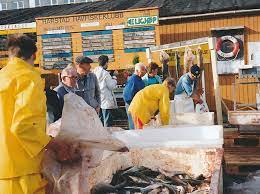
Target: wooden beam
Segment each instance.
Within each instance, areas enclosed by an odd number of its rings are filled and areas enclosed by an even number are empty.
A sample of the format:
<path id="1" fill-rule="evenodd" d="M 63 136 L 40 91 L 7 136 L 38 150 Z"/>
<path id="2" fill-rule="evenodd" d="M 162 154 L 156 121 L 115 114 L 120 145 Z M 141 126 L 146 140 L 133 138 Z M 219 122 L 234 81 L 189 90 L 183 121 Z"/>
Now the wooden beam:
<path id="1" fill-rule="evenodd" d="M 156 46 L 150 47 L 151 52 L 155 52 L 163 50 L 173 49 L 178 48 L 189 46 L 198 45 L 202 44 L 207 43 L 208 39 L 208 37 L 203 37 L 205 38 L 200 38 L 191 40 L 178 42 L 174 43 L 167 44 Z"/>
<path id="2" fill-rule="evenodd" d="M 215 99 L 216 107 L 217 117 L 218 125 L 223 125 L 223 119 L 222 110 L 221 99 L 219 87 L 219 79 L 217 71 L 217 54 L 215 48 L 216 38 L 211 37 L 211 38 L 208 39 L 210 51 L 211 51 L 211 59 L 212 69 L 213 79 L 214 87 Z"/>
<path id="3" fill-rule="evenodd" d="M 221 99 L 222 105 L 223 105 L 225 109 L 225 113 L 228 113 L 229 109 L 228 107 L 222 98 Z"/>
<path id="4" fill-rule="evenodd" d="M 260 126 L 260 111 L 229 111 L 228 114 L 228 119 L 230 123 L 230 124 L 237 125 L 256 125 Z"/>

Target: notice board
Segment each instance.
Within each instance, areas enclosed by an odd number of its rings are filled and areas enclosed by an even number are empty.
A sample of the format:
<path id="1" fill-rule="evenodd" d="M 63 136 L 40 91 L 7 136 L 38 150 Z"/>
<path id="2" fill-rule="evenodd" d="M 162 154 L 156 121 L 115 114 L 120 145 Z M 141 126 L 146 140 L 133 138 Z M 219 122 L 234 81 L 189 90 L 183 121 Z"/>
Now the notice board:
<path id="1" fill-rule="evenodd" d="M 159 12 L 158 8 L 147 8 L 141 9 L 119 11 L 84 14 L 38 18 L 36 19 L 38 40 L 40 47 L 39 49 L 42 54 L 41 65 L 44 69 L 62 69 L 67 65 L 75 62 L 75 58 L 80 55 L 88 56 L 95 62 L 94 67 L 97 65 L 97 60 L 100 55 L 106 55 L 109 57 L 110 69 L 125 69 L 132 66 L 132 61 L 135 55 L 138 55 L 142 62 L 147 63 L 146 50 L 148 47 L 155 46 L 160 44 L 159 27 Z"/>

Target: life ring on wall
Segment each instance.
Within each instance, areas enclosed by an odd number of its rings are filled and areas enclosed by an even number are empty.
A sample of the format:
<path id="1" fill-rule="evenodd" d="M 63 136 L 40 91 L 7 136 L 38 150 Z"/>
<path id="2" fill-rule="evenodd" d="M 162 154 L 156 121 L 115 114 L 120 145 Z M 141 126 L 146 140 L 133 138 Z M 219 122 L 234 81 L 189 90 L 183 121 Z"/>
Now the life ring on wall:
<path id="1" fill-rule="evenodd" d="M 218 39 L 216 45 L 216 50 L 218 54 L 219 55 L 224 58 L 231 58 L 237 56 L 240 49 L 240 45 L 238 41 L 235 37 L 231 36 L 223 36 L 219 38 Z M 226 41 L 227 40 L 232 42 L 234 46 L 233 45 L 233 50 L 231 52 L 227 53 L 223 52 L 221 49 L 223 42 L 224 41 Z"/>

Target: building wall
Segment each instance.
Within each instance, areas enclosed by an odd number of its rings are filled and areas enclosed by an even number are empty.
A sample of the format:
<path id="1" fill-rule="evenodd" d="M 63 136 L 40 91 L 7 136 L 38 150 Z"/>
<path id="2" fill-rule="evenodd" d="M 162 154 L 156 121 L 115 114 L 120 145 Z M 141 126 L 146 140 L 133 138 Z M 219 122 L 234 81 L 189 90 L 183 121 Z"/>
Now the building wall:
<path id="1" fill-rule="evenodd" d="M 28 8 L 29 6 L 29 0 L 0 0 L 0 3 L 7 3 L 7 8 L 8 10 L 13 9 L 17 9 L 16 2 L 23 2 L 24 4 L 24 8 Z"/>
<path id="2" fill-rule="evenodd" d="M 247 16 L 231 17 L 233 16 L 219 18 L 205 19 L 197 19 L 189 21 L 170 22 L 170 21 L 166 24 L 160 24 L 160 36 L 161 44 L 165 44 L 194 39 L 202 37 L 206 37 L 211 35 L 210 28 L 215 28 L 233 26 L 245 26 L 245 45 L 244 43 L 245 51 L 245 64 L 249 63 L 248 62 L 248 56 L 247 52 L 248 48 L 247 42 L 260 41 L 260 14 L 252 16 Z M 232 83 L 237 82 L 246 81 L 254 81 L 255 78 L 242 79 L 238 79 L 237 75 L 220 75 L 219 78 L 221 94 L 224 101 L 227 105 L 229 109 L 233 109 Z M 236 100 L 240 103 L 256 103 L 256 85 L 245 85 L 237 87 L 237 91 Z M 205 64 L 206 86 L 206 92 L 207 100 L 211 110 L 215 110 L 214 93 L 212 73 L 212 69 L 210 64 Z"/>
<path id="3" fill-rule="evenodd" d="M 8 10 L 13 9 L 17 9 L 16 4 L 16 2 L 20 1 L 24 2 L 24 8 L 26 8 L 38 6 L 37 2 L 40 2 L 40 6 L 45 6 L 52 5 L 52 1 L 50 0 L 0 0 L 0 4 L 3 3 L 7 3 L 7 8 Z M 73 1 L 71 0 L 55 0 L 59 3 L 57 4 L 73 3 Z M 74 0 L 75 3 L 88 2 L 93 2 L 98 0 Z M 0 7 L 1 9 L 1 5 Z"/>

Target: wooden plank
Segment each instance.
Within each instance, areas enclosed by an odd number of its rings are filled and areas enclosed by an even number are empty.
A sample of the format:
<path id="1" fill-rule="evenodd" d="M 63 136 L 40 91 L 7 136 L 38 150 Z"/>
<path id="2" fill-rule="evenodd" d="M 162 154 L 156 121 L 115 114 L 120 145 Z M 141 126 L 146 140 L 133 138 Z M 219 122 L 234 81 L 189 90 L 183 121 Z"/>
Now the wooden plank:
<path id="1" fill-rule="evenodd" d="M 256 103 L 256 97 L 257 89 L 257 85 L 249 85 L 249 90 L 251 93 L 249 95 L 249 99 L 250 99 L 249 103 Z M 249 78 L 249 82 L 254 82 L 258 80 L 255 78 Z"/>
<path id="2" fill-rule="evenodd" d="M 248 64 L 248 44 L 246 44 L 248 41 L 248 28 L 247 30 L 248 22 L 248 16 L 247 16 L 243 17 L 243 19 L 245 28 L 244 39 L 245 44 L 243 45 L 244 47 L 244 56 L 245 64 Z"/>
<path id="3" fill-rule="evenodd" d="M 212 74 L 211 76 L 210 71 L 211 65 L 209 64 L 204 64 L 205 66 L 205 74 L 206 78 L 205 79 L 207 80 L 205 84 L 206 86 L 206 88 L 204 92 L 206 93 L 206 98 L 208 105 L 211 111 L 212 109 L 212 100 L 210 90 L 211 86 Z"/>
<path id="4" fill-rule="evenodd" d="M 246 93 L 247 95 L 244 85 L 237 84 L 237 86 L 239 97 L 238 103 L 246 103 L 245 98 L 246 95 L 247 97 Z M 238 78 L 238 76 L 236 76 L 236 82 L 238 83 L 243 80 L 243 78 L 241 79 Z"/>
<path id="5" fill-rule="evenodd" d="M 165 38 L 166 38 L 165 33 L 165 25 L 163 25 L 159 26 L 160 39 L 161 43 L 162 44 L 166 44 L 165 41 L 166 43 Z M 174 37 L 174 34 L 173 35 Z"/>
<path id="6" fill-rule="evenodd" d="M 204 30 L 202 24 L 203 22 L 200 20 L 197 22 L 198 30 L 197 32 L 199 37 L 204 37 L 207 35 L 204 35 Z"/>
<path id="7" fill-rule="evenodd" d="M 168 43 L 172 43 L 179 42 L 179 34 L 178 33 L 179 29 L 179 25 L 180 24 L 176 23 L 174 25 L 174 37 L 171 36 L 171 33 L 173 33 L 172 30 L 173 29 L 169 27 L 168 32 L 170 37 L 170 41 L 169 39 Z"/>
<path id="8" fill-rule="evenodd" d="M 170 25 L 168 25 L 167 24 L 166 29 L 167 43 L 171 43 L 172 42 L 171 39 L 172 39 L 171 34 Z"/>
<path id="9" fill-rule="evenodd" d="M 165 42 L 166 44 L 171 43 L 171 36 L 168 34 L 170 33 L 169 29 L 169 25 L 166 25 L 165 28 L 165 35 L 166 37 Z M 176 37 L 176 31 L 175 33 L 175 39 Z"/>
<path id="10" fill-rule="evenodd" d="M 216 19 L 215 22 L 216 27 L 223 28 L 224 26 L 223 27 L 224 21 L 224 19 L 220 18 L 221 19 Z"/>
<path id="11" fill-rule="evenodd" d="M 222 169 L 223 153 L 224 155 L 223 150 L 219 149 L 216 152 L 216 154 L 214 168 L 211 180 L 210 187 L 210 193 L 213 194 L 218 194 L 223 193 L 223 174 Z"/>
<path id="12" fill-rule="evenodd" d="M 190 32 L 191 36 L 190 34 L 190 39 L 195 39 L 196 38 L 195 31 L 195 24 L 197 21 L 198 20 L 194 20 L 194 21 L 190 23 Z"/>
<path id="13" fill-rule="evenodd" d="M 253 32 L 254 25 L 253 16 L 249 16 L 248 19 L 248 41 L 254 41 L 254 30 Z"/>
<path id="14" fill-rule="evenodd" d="M 200 37 L 202 37 L 202 34 L 198 32 L 200 31 L 199 26 L 199 20 L 196 20 L 196 22 L 194 22 L 194 36 L 195 38 Z"/>
<path id="15" fill-rule="evenodd" d="M 226 86 L 225 88 L 226 83 L 226 79 L 223 79 L 223 76 L 219 76 L 219 80 L 220 94 L 223 100 L 226 99 Z"/>
<path id="16" fill-rule="evenodd" d="M 169 43 L 175 42 L 174 41 L 174 35 L 175 37 L 174 27 L 175 23 L 174 25 L 168 25 L 169 41 Z"/>
<path id="17" fill-rule="evenodd" d="M 183 41 L 187 40 L 187 32 L 186 34 L 187 30 L 187 25 L 184 23 L 183 22 L 181 26 L 182 30 L 182 32 L 181 30 L 182 34 L 181 41 Z"/>
<path id="18" fill-rule="evenodd" d="M 211 52 L 212 70 L 214 86 L 215 99 L 216 107 L 217 116 L 218 124 L 221 125 L 223 124 L 222 107 L 221 102 L 221 98 L 219 88 L 219 78 L 217 72 L 217 55 L 215 49 L 215 42 L 216 42 L 215 38 L 209 38 L 209 43 Z"/>
<path id="19" fill-rule="evenodd" d="M 194 126 L 202 126 L 206 125 L 206 126 L 210 125 L 214 125 L 214 112 L 207 112 L 205 113 L 172 113 L 170 116 L 170 125 L 189 125 L 187 124 Z"/>
<path id="20" fill-rule="evenodd" d="M 214 92 L 214 88 L 212 87 L 214 83 L 213 82 L 212 69 L 212 65 L 210 64 L 208 64 L 208 76 L 209 84 L 208 82 L 209 86 L 209 93 L 211 105 L 210 108 L 212 110 L 216 110 L 215 107 L 215 103 Z"/>
<path id="21" fill-rule="evenodd" d="M 191 36 L 192 38 L 191 33 L 191 23 L 193 22 L 187 22 L 186 26 L 187 34 L 187 40 L 191 40 L 192 39 Z"/>
<path id="22" fill-rule="evenodd" d="M 227 87 L 227 98 L 229 102 L 228 104 L 229 110 L 232 110 L 233 108 L 233 102 L 232 89 L 232 85 L 234 82 L 234 75 L 229 75 L 228 78 L 228 83 L 226 84 L 229 84 L 225 87 Z"/>
<path id="23" fill-rule="evenodd" d="M 260 125 L 260 111 L 229 111 L 228 115 L 228 119 L 230 124 L 239 125 Z M 260 128 L 259 129 L 260 131 Z"/>
<path id="24" fill-rule="evenodd" d="M 250 95 L 249 90 L 249 85 L 244 85 L 244 94 L 248 94 L 244 96 L 245 102 L 245 103 L 249 104 L 249 93 Z M 248 82 L 248 78 L 245 78 L 245 81 Z"/>
<path id="25" fill-rule="evenodd" d="M 172 43 L 179 42 L 179 40 L 178 33 L 177 33 L 179 29 L 177 28 L 179 28 L 177 23 L 175 23 L 174 26 L 174 31 L 172 32 L 174 35 L 175 36 L 171 38 L 173 38 L 171 42 Z"/>
<path id="26" fill-rule="evenodd" d="M 210 36 L 209 27 L 208 29 L 208 24 L 207 20 L 203 20 L 202 23 L 202 28 L 204 31 L 204 37 Z"/>
<path id="27" fill-rule="evenodd" d="M 257 23 L 256 22 L 257 28 L 257 33 L 258 37 L 257 35 L 257 41 L 259 41 L 260 39 L 260 24 L 258 22 L 260 22 L 260 15 L 254 17 L 257 17 Z"/>
<path id="28" fill-rule="evenodd" d="M 258 147 L 254 147 L 256 148 L 229 148 L 231 149 L 225 148 L 224 158 L 226 166 L 227 165 L 260 165 L 260 152 Z"/>
<path id="29" fill-rule="evenodd" d="M 252 19 L 252 20 L 254 24 L 251 28 L 252 28 L 253 37 L 252 38 L 253 41 L 258 41 L 259 39 L 258 38 L 258 34 L 259 30 L 258 32 L 258 26 L 257 21 L 258 23 L 257 18 L 257 16 L 253 16 Z"/>

